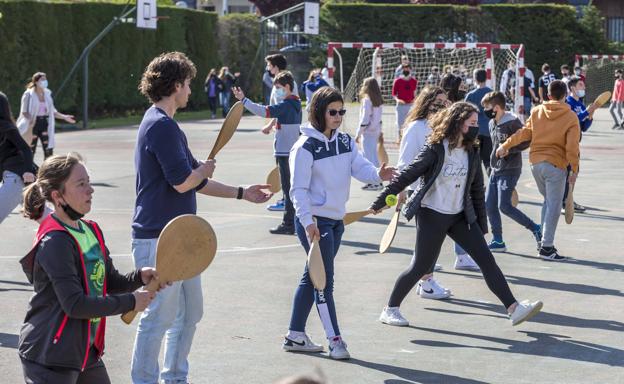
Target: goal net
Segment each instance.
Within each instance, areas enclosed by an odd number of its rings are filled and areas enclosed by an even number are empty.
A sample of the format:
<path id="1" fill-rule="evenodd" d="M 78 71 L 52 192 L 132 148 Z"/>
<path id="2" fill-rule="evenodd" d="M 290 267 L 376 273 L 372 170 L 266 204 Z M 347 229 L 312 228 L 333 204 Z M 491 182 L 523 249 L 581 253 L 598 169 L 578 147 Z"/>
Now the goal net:
<path id="1" fill-rule="evenodd" d="M 575 66 L 581 67 L 585 76 L 586 88 L 586 103 L 593 101 L 599 94 L 605 91 L 613 91 L 613 88 L 615 79 L 614 74 L 616 69 L 620 69 L 624 70 L 624 55 L 609 55 L 595 54 L 593 55 L 576 55 Z"/>
<path id="2" fill-rule="evenodd" d="M 339 81 L 338 87 L 343 92 L 346 102 L 357 102 L 358 92 L 365 78 L 372 76 L 376 78 L 380 86 L 385 103 L 394 104 L 391 92 L 396 73 L 401 64 L 401 57 L 405 55 L 409 60 L 412 73 L 418 81 L 417 93 L 427 85 L 439 85 L 440 77 L 446 72 L 454 73 L 463 79 L 462 90 L 468 92 L 476 87 L 471 76 L 475 69 L 485 69 L 487 73 L 487 85 L 494 90 L 503 90 L 507 97 L 508 109 L 519 115 L 523 115 L 523 98 L 524 48 L 519 44 L 466 43 L 349 43 L 329 42 L 328 47 L 328 65 L 331 79 L 337 74 Z M 341 52 L 349 49 L 358 50 L 357 59 L 350 70 L 343 63 Z M 337 60 L 337 68 L 334 68 L 334 55 Z M 501 79 L 507 80 L 501 89 Z M 390 128 L 394 124 L 384 124 L 385 128 Z M 506 76 L 502 75 L 507 69 L 511 69 Z"/>

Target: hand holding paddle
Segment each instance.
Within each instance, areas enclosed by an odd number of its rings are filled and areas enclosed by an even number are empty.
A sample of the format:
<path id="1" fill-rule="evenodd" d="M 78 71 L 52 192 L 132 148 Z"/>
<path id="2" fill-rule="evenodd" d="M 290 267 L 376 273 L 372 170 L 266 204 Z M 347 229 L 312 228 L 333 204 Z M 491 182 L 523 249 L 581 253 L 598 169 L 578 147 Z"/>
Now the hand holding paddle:
<path id="1" fill-rule="evenodd" d="M 210 224 L 201 217 L 194 215 L 181 215 L 171 220 L 163 229 L 158 239 L 156 251 L 156 265 L 157 275 L 161 281 L 166 282 L 185 280 L 196 276 L 202 272 L 210 265 L 216 253 L 217 243 L 216 236 Z M 139 310 L 144 310 L 162 285 L 159 280 L 154 278 L 154 272 L 145 272 L 145 277 L 142 270 L 141 276 L 150 279 L 144 290 L 139 290 L 134 293 L 136 301 L 134 310 L 120 316 L 126 324 L 130 324 Z"/>
<path id="2" fill-rule="evenodd" d="M 134 312 L 141 312 L 145 310 L 149 305 L 154 298 L 155 298 L 156 292 L 146 290 L 144 287 L 133 292 L 134 297 L 135 299 L 135 303 Z"/>
<path id="3" fill-rule="evenodd" d="M 308 271 L 314 287 L 319 291 L 324 290 L 326 283 L 326 275 L 319 243 L 320 239 L 320 232 L 315 222 L 306 227 L 306 231 L 310 244 L 307 261 Z"/>

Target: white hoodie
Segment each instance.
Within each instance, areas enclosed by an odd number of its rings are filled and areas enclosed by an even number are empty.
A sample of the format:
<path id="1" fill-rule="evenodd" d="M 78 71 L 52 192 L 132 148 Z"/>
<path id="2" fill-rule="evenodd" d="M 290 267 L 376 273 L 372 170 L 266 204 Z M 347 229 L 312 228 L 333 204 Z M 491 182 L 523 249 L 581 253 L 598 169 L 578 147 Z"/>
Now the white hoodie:
<path id="1" fill-rule="evenodd" d="M 406 167 L 413 162 L 413 161 L 422 150 L 428 137 L 432 131 L 426 119 L 421 119 L 411 122 L 405 130 L 400 145 L 399 159 L 397 165 L 398 170 L 401 171 Z M 417 188 L 419 181 L 417 180 L 409 186 L 408 189 L 413 191 Z"/>
<path id="2" fill-rule="evenodd" d="M 357 148 L 353 139 L 347 134 L 336 130 L 330 139 L 310 125 L 300 127 L 302 134 L 291 150 L 289 161 L 291 176 L 291 184 L 290 195 L 298 218 L 304 228 L 313 223 L 313 216 L 319 216 L 341 221 L 345 214 L 345 208 L 350 192 L 351 175 L 363 183 L 381 183 L 378 173 L 378 169 L 361 155 Z"/>

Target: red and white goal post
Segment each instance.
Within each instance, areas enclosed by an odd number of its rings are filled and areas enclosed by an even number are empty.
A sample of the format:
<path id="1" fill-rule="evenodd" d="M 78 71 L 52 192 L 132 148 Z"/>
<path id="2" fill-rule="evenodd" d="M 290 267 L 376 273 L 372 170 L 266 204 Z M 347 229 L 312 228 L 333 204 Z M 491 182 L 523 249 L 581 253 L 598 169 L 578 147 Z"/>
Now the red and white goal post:
<path id="1" fill-rule="evenodd" d="M 476 69 L 485 69 L 487 73 L 487 85 L 494 90 L 500 90 L 500 82 L 504 71 L 512 64 L 515 69 L 513 83 L 508 85 L 508 108 L 522 118 L 524 111 L 524 94 L 523 79 L 525 74 L 524 57 L 524 46 L 520 44 L 462 43 L 354 42 L 329 42 L 327 50 L 327 63 L 330 82 L 334 87 L 334 76 L 338 76 L 337 88 L 342 91 L 347 102 L 357 101 L 357 93 L 364 79 L 371 76 L 377 78 L 381 88 L 384 101 L 389 104 L 393 103 L 391 92 L 395 71 L 400 64 L 402 55 L 407 55 L 410 60 L 412 72 L 418 81 L 418 92 L 435 78 L 429 76 L 433 66 L 439 67 L 439 74 L 446 68 L 450 68 L 463 78 L 466 92 L 477 86 L 472 81 L 472 72 Z M 357 60 L 351 73 L 345 76 L 341 51 L 347 49 L 355 49 L 359 51 Z M 336 69 L 334 58 L 337 58 L 338 67 Z M 386 124 L 385 128 L 390 128 L 394 124 Z"/>

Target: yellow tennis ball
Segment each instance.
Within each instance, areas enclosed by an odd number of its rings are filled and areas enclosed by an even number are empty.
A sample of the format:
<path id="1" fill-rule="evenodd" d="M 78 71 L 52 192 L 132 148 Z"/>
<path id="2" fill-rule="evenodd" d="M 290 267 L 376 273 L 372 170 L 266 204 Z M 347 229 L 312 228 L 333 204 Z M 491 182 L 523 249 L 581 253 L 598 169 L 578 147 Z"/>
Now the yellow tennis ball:
<path id="1" fill-rule="evenodd" d="M 385 202 L 387 206 L 392 206 L 396 205 L 398 200 L 396 195 L 392 194 L 388 195 L 387 195 L 385 199 Z"/>

